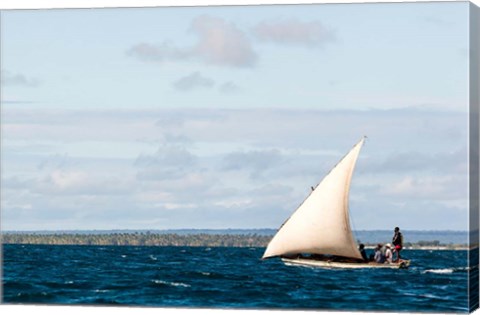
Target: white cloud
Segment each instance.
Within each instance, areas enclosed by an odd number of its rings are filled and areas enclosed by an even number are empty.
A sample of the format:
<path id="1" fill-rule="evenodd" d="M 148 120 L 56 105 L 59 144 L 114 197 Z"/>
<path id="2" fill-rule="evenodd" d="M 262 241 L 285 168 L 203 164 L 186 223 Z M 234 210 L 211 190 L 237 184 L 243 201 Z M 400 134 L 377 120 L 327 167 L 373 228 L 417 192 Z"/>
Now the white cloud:
<path id="1" fill-rule="evenodd" d="M 199 72 L 194 72 L 187 76 L 181 78 L 174 82 L 173 85 L 177 90 L 185 91 L 189 91 L 196 88 L 209 88 L 213 87 L 215 83 L 213 79 L 204 76 Z"/>
<path id="2" fill-rule="evenodd" d="M 43 224 L 80 225 L 97 228 L 125 224 L 130 227 L 146 222 L 152 227 L 274 227 L 289 215 L 308 192 L 338 161 L 365 132 L 369 136 L 358 162 L 352 186 L 352 209 L 364 212 L 356 228 L 380 228 L 398 213 L 427 228 L 436 228 L 419 209 L 432 209 L 439 205 L 437 216 L 442 217 L 467 210 L 461 201 L 467 198 L 467 130 L 465 113 L 404 110 L 388 111 L 336 111 L 253 109 L 235 110 L 189 109 L 109 111 L 52 111 L 5 108 L 4 113 L 4 142 L 2 183 L 5 193 L 5 223 L 21 225 L 22 216 Z M 131 149 L 128 155 L 113 159 L 118 145 Z M 84 139 L 89 139 L 94 145 L 83 146 Z M 133 146 L 137 138 L 145 146 Z M 107 150 L 110 154 L 97 154 L 99 150 Z M 44 152 L 43 144 L 49 144 L 48 152 Z M 437 219 L 438 227 L 446 225 Z M 76 146 L 74 151 L 61 151 Z"/>
<path id="3" fill-rule="evenodd" d="M 121 176 L 116 176 L 113 174 L 106 174 L 89 172 L 82 170 L 55 170 L 50 172 L 47 176 L 40 178 L 33 182 L 30 191 L 33 193 L 38 193 L 50 195 L 89 195 L 93 196 L 110 195 L 123 194 L 129 192 L 133 189 L 130 182 L 126 179 L 124 174 Z"/>
<path id="4" fill-rule="evenodd" d="M 257 177 L 266 170 L 275 166 L 282 161 L 281 153 L 277 150 L 253 150 L 255 151 L 241 152 L 234 152 L 230 153 L 224 157 L 222 169 L 227 171 L 234 170 L 239 170 L 246 169 L 251 171 L 251 177 Z"/>
<path id="5" fill-rule="evenodd" d="M 240 91 L 240 87 L 238 87 L 235 83 L 231 81 L 226 81 L 228 82 L 224 82 L 219 88 L 219 91 L 226 94 L 235 93 L 239 91 Z"/>
<path id="6" fill-rule="evenodd" d="M 280 44 L 288 44 L 303 45 L 309 47 L 322 47 L 326 44 L 335 41 L 335 37 L 334 32 L 326 27 L 319 21 L 304 22 L 294 19 L 287 20 L 265 21 L 258 24 L 253 30 L 253 32 L 258 39 L 262 41 Z"/>
<path id="7" fill-rule="evenodd" d="M 411 151 L 399 150 L 391 152 L 386 156 L 372 157 L 365 164 L 361 172 L 386 173 L 406 173 L 410 174 L 414 173 L 421 174 L 429 173 L 433 172 L 437 174 L 453 173 L 464 174 L 468 171 L 468 150 L 465 143 L 459 143 L 460 147 L 453 150 L 444 152 L 426 151 Z"/>
<path id="8" fill-rule="evenodd" d="M 232 23 L 228 23 L 223 19 L 204 15 L 195 19 L 192 24 L 191 30 L 199 36 L 199 41 L 195 46 L 194 51 L 201 56 L 208 62 L 213 64 L 234 66 L 239 67 L 250 67 L 254 65 L 257 58 L 248 39 L 245 34 Z"/>
<path id="9" fill-rule="evenodd" d="M 11 86 L 32 87 L 38 87 L 40 84 L 40 80 L 39 80 L 35 78 L 30 78 L 23 74 L 15 73 L 6 70 L 2 70 L 1 73 L 1 79 L 0 81 L 2 86 Z"/>
<path id="10" fill-rule="evenodd" d="M 60 154 L 56 153 L 58 154 L 53 154 L 47 157 L 42 159 L 37 165 L 38 170 L 49 169 L 47 168 L 59 169 L 63 169 L 71 163 L 71 162 L 66 154 Z"/>
<path id="11" fill-rule="evenodd" d="M 403 198 L 407 200 L 417 199 L 432 200 L 455 200 L 463 198 L 467 201 L 468 183 L 465 177 L 452 175 L 441 175 L 437 176 L 427 175 L 419 175 L 417 176 L 407 175 L 396 181 L 381 188 L 380 193 L 387 196 Z"/>
<path id="12" fill-rule="evenodd" d="M 169 42 L 164 42 L 159 45 L 153 45 L 146 43 L 141 43 L 133 46 L 127 51 L 127 55 L 139 58 L 141 60 L 147 62 L 163 62 L 170 61 L 185 60 L 193 57 L 191 49 L 180 49 L 173 46 L 173 43 Z"/>
<path id="13" fill-rule="evenodd" d="M 127 55 L 135 57 L 147 62 L 161 62 L 191 60 L 198 60 L 202 62 L 221 66 L 242 67 L 251 67 L 255 65 L 257 57 L 246 34 L 233 24 L 219 18 L 203 15 L 194 19 L 190 27 L 190 31 L 197 36 L 197 42 L 191 46 L 179 48 L 170 42 L 164 42 L 158 45 L 146 43 L 138 44 L 132 47 L 127 51 Z"/>
<path id="14" fill-rule="evenodd" d="M 155 180 L 174 179 L 182 177 L 188 172 L 195 168 L 197 161 L 197 157 L 192 154 L 184 148 L 177 146 L 162 146 L 154 155 L 146 155 L 142 154 L 136 159 L 135 164 L 139 169 L 136 177 L 142 180 Z"/>
<path id="15" fill-rule="evenodd" d="M 73 171 L 67 172 L 55 171 L 50 174 L 49 181 L 56 187 L 62 190 L 70 189 L 74 187 L 82 186 L 86 181 L 88 179 L 88 175 L 84 172 Z"/>

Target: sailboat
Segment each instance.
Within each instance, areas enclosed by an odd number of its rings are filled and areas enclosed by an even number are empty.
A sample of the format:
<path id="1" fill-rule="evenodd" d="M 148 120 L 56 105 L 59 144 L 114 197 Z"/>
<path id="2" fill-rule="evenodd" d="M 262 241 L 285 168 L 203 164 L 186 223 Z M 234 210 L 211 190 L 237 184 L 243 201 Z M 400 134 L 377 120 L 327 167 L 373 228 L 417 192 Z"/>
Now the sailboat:
<path id="1" fill-rule="evenodd" d="M 349 194 L 351 181 L 356 162 L 366 137 L 363 137 L 350 151 L 324 178 L 312 191 L 296 210 L 283 224 L 268 244 L 262 259 L 280 257 L 286 265 L 298 265 L 329 268 L 408 268 L 410 260 L 401 260 L 391 263 L 380 263 L 364 261 L 355 241 L 350 224 L 349 209 Z"/>

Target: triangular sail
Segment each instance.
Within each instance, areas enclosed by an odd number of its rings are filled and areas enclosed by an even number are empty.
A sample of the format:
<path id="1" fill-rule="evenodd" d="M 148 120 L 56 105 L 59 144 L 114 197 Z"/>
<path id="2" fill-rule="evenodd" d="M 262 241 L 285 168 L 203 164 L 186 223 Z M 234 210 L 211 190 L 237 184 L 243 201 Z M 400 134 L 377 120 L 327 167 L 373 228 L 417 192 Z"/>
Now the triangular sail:
<path id="1" fill-rule="evenodd" d="M 263 256 L 265 258 L 283 255 L 290 255 L 302 253 L 310 253 L 334 255 L 361 259 L 362 258 L 352 234 L 350 224 L 348 207 L 350 184 L 356 162 L 365 138 L 361 139 L 341 161 L 337 164 L 293 214 L 284 224 L 270 242 Z"/>

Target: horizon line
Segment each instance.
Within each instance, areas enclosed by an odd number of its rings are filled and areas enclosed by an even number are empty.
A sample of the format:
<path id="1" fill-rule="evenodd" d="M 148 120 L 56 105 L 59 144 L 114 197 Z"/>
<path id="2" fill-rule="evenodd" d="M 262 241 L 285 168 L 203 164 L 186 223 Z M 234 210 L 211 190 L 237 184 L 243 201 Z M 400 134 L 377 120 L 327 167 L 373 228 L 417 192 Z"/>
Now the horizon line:
<path id="1" fill-rule="evenodd" d="M 264 228 L 157 228 L 145 229 L 125 228 L 103 229 L 94 228 L 86 229 L 34 229 L 24 230 L 8 230 L 0 229 L 0 233 L 9 232 L 54 232 L 77 231 L 116 231 L 120 230 L 129 231 L 168 231 L 197 230 L 221 231 L 236 230 L 254 231 L 257 230 L 278 230 L 278 228 L 269 228 Z M 440 229 L 427 229 L 423 230 L 417 229 L 401 229 L 401 231 L 409 231 L 432 232 L 473 232 L 469 230 Z M 393 229 L 360 229 L 352 231 L 359 232 L 368 232 L 387 231 L 389 232 Z"/>

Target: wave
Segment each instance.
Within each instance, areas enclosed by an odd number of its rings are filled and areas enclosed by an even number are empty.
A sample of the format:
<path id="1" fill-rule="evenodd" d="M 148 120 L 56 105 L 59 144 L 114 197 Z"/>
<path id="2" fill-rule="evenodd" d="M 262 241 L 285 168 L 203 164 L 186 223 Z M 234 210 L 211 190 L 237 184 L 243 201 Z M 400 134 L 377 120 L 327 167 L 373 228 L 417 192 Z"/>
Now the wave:
<path id="1" fill-rule="evenodd" d="M 456 272 L 460 272 L 467 271 L 471 268 L 467 267 L 459 267 L 457 268 L 453 268 L 435 269 L 429 269 L 425 270 L 422 272 L 423 274 L 427 273 L 442 274 L 448 274 Z"/>
<path id="2" fill-rule="evenodd" d="M 450 269 L 446 268 L 448 269 L 428 269 L 422 272 L 423 273 L 425 274 L 426 273 L 444 274 L 454 273 L 454 269 Z"/>
<path id="3" fill-rule="evenodd" d="M 167 285 L 179 287 L 191 287 L 191 285 L 179 282 L 171 282 L 160 280 L 152 280 L 153 283 Z"/>
<path id="4" fill-rule="evenodd" d="M 40 300 L 45 302 L 48 300 L 52 300 L 54 297 L 54 295 L 50 293 L 44 292 L 46 291 L 43 291 L 39 292 L 21 292 L 16 295 L 17 296 L 12 299 L 18 302 L 34 302 Z"/>
<path id="5" fill-rule="evenodd" d="M 403 295 L 408 296 L 424 298 L 433 299 L 438 299 L 440 300 L 445 299 L 445 296 L 439 296 L 431 294 L 423 294 L 407 293 L 403 293 Z"/>
<path id="6" fill-rule="evenodd" d="M 2 298 L 7 303 L 67 304 L 110 305 L 114 304 L 163 307 L 224 308 L 254 309 L 259 308 L 346 311 L 398 311 L 399 304 L 404 312 L 468 312 L 468 272 L 479 270 L 476 265 L 468 265 L 468 253 L 455 251 L 435 252 L 429 255 L 427 251 L 406 251 L 413 262 L 410 269 L 401 271 L 381 270 L 331 271 L 313 267 L 287 267 L 278 259 L 259 261 L 263 249 L 233 248 L 211 248 L 210 252 L 204 247 L 117 247 L 102 251 L 96 247 L 40 246 L 32 246 L 32 250 L 25 251 L 14 245 L 4 247 L 4 274 Z M 365 290 L 365 283 L 377 283 Z M 392 293 L 385 291 L 393 285 Z"/>

